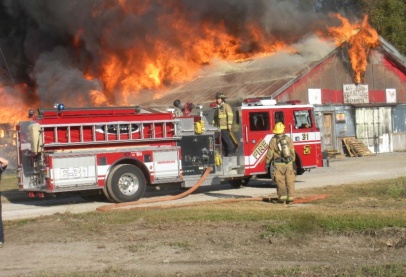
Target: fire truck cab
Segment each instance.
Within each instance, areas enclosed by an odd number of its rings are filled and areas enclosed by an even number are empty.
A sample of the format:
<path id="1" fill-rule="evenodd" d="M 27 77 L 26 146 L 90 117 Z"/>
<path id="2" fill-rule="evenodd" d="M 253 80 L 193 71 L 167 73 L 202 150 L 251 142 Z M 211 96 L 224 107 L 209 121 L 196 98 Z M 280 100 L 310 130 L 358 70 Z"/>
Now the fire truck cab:
<path id="1" fill-rule="evenodd" d="M 28 192 L 31 197 L 43 197 L 48 194 L 99 192 L 112 202 L 124 202 L 135 201 L 142 197 L 148 185 L 177 184 L 186 188 L 191 187 L 199 180 L 206 169 L 210 166 L 211 172 L 201 185 L 216 185 L 225 181 L 236 187 L 246 184 L 254 176 L 270 174 L 265 165 L 265 159 L 274 124 L 281 121 L 286 127 L 286 133 L 293 139 L 297 156 L 296 163 L 296 170 L 299 175 L 308 170 L 322 165 L 320 133 L 315 123 L 312 106 L 295 103 L 278 104 L 272 99 L 249 98 L 239 102 L 231 103 L 234 115 L 232 135 L 236 147 L 235 156 L 226 157 L 222 154 L 221 133 L 218 128 L 210 125 L 216 106 L 212 105 L 206 109 L 199 105 L 187 103 L 183 106 L 179 100 L 174 101 L 174 108 L 164 110 L 160 109 L 133 107 L 77 108 L 65 108 L 63 104 L 56 105 L 55 109 L 39 109 L 37 114 L 30 110 L 30 120 L 20 122 L 17 127 L 18 172 L 19 190 Z"/>

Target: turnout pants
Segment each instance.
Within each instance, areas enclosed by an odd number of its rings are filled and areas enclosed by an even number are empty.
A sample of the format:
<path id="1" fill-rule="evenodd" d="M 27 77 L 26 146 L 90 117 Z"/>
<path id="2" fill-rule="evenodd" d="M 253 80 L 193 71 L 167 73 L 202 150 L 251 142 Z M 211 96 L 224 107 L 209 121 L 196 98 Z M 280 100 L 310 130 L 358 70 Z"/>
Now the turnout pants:
<path id="1" fill-rule="evenodd" d="M 295 173 L 293 169 L 293 163 L 285 164 L 275 163 L 274 168 L 273 175 L 273 179 L 277 186 L 277 191 L 278 199 L 284 201 L 293 201 L 295 193 Z"/>
<path id="2" fill-rule="evenodd" d="M 222 142 L 224 149 L 224 154 L 227 158 L 227 156 L 231 156 L 234 154 L 235 150 L 234 145 L 232 141 L 230 136 L 230 132 L 226 129 L 221 129 L 221 136 Z"/>

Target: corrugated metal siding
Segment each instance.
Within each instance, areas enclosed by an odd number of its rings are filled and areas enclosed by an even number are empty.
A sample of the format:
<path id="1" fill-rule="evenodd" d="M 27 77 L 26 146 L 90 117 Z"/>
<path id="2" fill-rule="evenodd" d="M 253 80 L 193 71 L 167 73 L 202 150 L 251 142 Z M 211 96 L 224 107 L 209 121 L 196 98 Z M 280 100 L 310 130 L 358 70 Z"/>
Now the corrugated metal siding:
<path id="1" fill-rule="evenodd" d="M 393 110 L 392 123 L 393 121 L 393 135 L 392 133 L 393 141 L 393 150 L 396 151 L 405 150 L 406 148 L 406 105 L 399 105 L 393 108 Z"/>
<path id="2" fill-rule="evenodd" d="M 333 137 L 334 149 L 343 152 L 342 142 L 342 138 L 347 137 L 356 137 L 355 127 L 354 108 L 350 106 L 348 106 L 322 105 L 324 106 L 316 105 L 315 108 L 316 120 L 318 125 L 321 130 L 322 135 L 323 133 L 323 125 L 322 118 L 321 114 L 331 113 L 333 116 L 333 124 L 334 124 L 333 128 L 334 132 Z M 346 118 L 345 122 L 336 122 L 335 117 L 336 119 L 336 114 L 341 114 L 341 113 L 345 114 L 345 118 Z"/>
<path id="3" fill-rule="evenodd" d="M 372 152 L 377 152 L 381 153 L 386 152 L 393 152 L 392 135 L 392 107 L 373 107 L 371 108 L 356 108 L 356 130 L 357 138 L 363 142 L 370 150 Z"/>
<path id="4" fill-rule="evenodd" d="M 402 132 L 406 132 L 406 105 L 399 105 L 393 108 L 393 118 L 392 116 L 393 124 L 393 132 L 395 133 Z"/>
<path id="5" fill-rule="evenodd" d="M 393 151 L 402 151 L 406 150 L 406 132 L 402 132 L 404 133 L 393 133 L 392 135 L 393 147 Z"/>

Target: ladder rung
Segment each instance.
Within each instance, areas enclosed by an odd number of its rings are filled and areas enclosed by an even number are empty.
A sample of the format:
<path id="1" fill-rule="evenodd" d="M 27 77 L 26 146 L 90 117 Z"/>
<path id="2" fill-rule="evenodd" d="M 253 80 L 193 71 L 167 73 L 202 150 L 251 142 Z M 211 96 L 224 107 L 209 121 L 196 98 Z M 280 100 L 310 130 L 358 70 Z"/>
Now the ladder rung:
<path id="1" fill-rule="evenodd" d="M 177 120 L 161 120 L 163 121 L 141 122 L 116 122 L 112 123 L 108 122 L 101 123 L 67 124 L 55 124 L 43 125 L 41 130 L 45 136 L 45 144 L 56 146 L 59 145 L 99 143 L 104 142 L 122 142 L 148 140 L 171 139 L 177 139 Z M 102 133 L 97 130 L 101 128 Z M 116 128 L 115 132 L 110 132 Z M 167 135 L 170 132 L 172 136 Z M 171 128 L 169 124 L 173 125 Z"/>

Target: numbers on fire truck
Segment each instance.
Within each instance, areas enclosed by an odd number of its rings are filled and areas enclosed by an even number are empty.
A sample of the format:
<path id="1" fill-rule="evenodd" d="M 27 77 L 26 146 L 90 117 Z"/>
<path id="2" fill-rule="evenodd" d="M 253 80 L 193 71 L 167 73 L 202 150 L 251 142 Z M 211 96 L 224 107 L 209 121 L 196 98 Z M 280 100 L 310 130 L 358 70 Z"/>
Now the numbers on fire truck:
<path id="1" fill-rule="evenodd" d="M 86 178 L 88 175 L 88 169 L 85 167 L 73 167 L 69 168 L 61 168 L 60 171 L 60 178 L 63 179 L 67 179 Z"/>
<path id="2" fill-rule="evenodd" d="M 309 134 L 307 133 L 303 133 L 302 136 L 302 140 L 309 140 Z"/>

